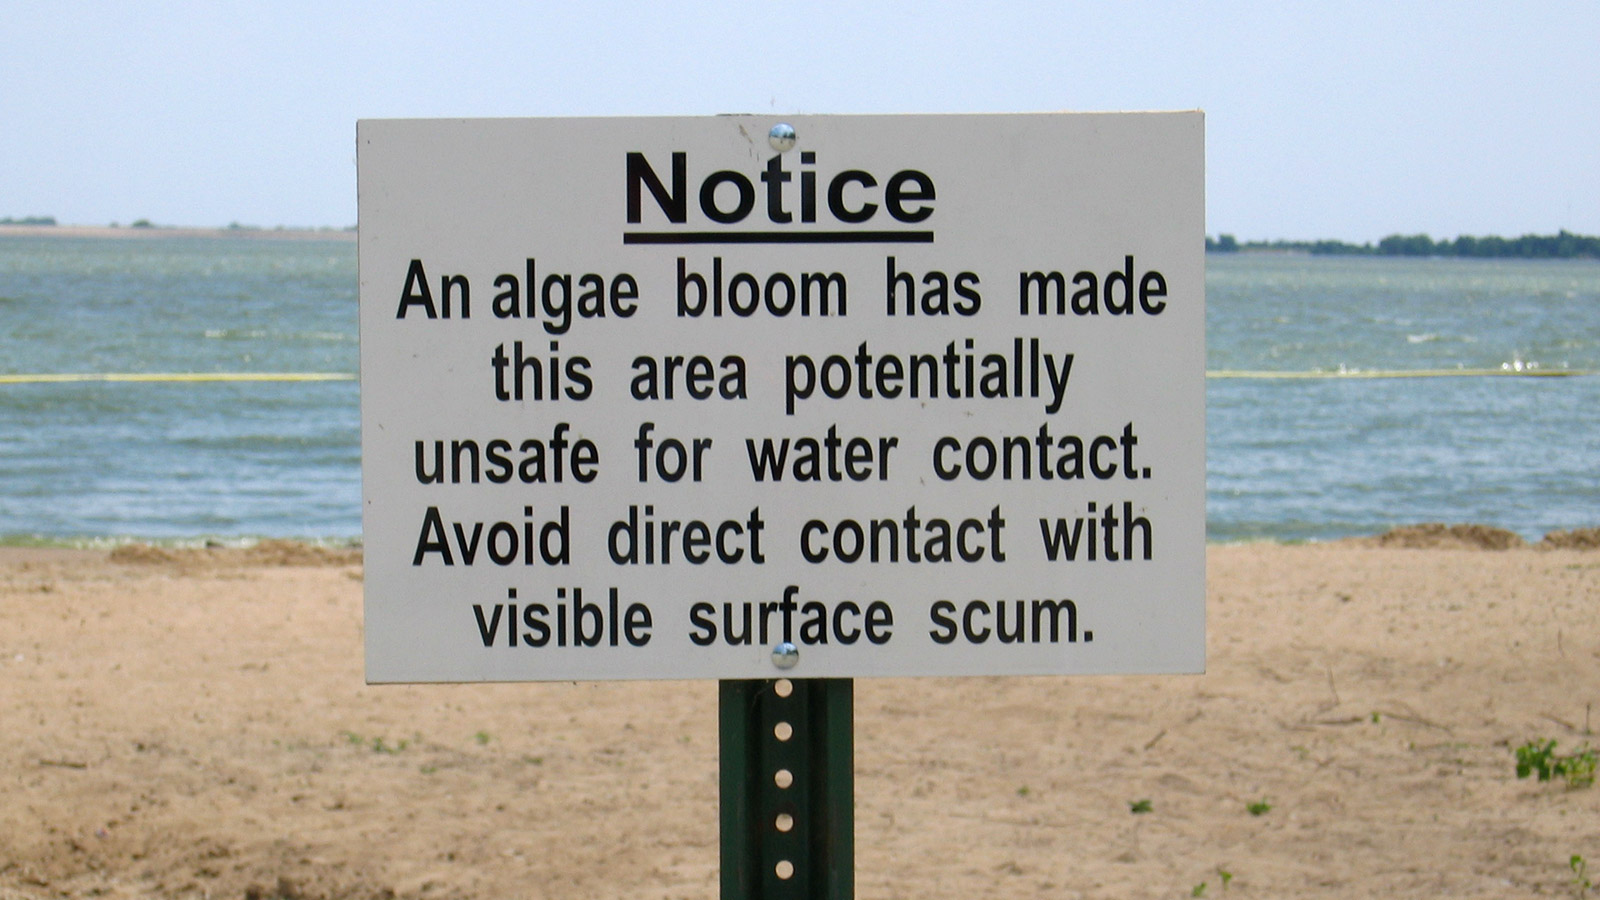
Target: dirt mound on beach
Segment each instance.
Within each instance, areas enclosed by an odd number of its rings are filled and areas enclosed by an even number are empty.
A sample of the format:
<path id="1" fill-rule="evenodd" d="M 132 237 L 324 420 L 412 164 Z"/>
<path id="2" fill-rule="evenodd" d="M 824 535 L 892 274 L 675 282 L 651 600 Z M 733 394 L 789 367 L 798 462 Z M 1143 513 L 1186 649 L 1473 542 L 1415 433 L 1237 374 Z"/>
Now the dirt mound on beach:
<path id="1" fill-rule="evenodd" d="M 188 569 L 225 568 L 239 566 L 342 566 L 362 563 L 362 550 L 355 547 L 327 547 L 282 540 L 265 540 L 248 547 L 167 548 L 141 543 L 131 543 L 114 548 L 108 556 L 112 562 L 125 565 L 162 565 Z"/>
<path id="2" fill-rule="evenodd" d="M 1375 537 L 1357 538 L 1347 542 L 1355 546 L 1413 549 L 1487 550 L 1500 551 L 1531 547 L 1541 550 L 1600 550 L 1600 527 L 1550 531 L 1539 543 L 1531 545 L 1514 532 L 1482 524 L 1462 524 L 1424 523 L 1397 527 Z"/>
<path id="3" fill-rule="evenodd" d="M 1527 543 L 1520 536 L 1510 531 L 1489 526 L 1473 524 L 1448 525 L 1441 523 L 1425 523 L 1394 528 L 1370 540 L 1370 546 L 1410 549 L 1460 549 L 1505 550 L 1524 547 Z"/>
<path id="4" fill-rule="evenodd" d="M 1538 546 L 1542 549 L 1600 550 L 1600 528 L 1583 528 L 1570 530 L 1559 530 L 1548 533 Z"/>

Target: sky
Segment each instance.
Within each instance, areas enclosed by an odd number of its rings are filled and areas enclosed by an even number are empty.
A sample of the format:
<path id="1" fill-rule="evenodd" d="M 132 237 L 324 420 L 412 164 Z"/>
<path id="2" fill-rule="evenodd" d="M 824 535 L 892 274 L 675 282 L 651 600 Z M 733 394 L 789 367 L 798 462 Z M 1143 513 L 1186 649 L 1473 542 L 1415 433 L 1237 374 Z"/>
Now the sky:
<path id="1" fill-rule="evenodd" d="M 0 14 L 0 216 L 52 215 L 63 224 L 152 223 L 183 226 L 342 227 L 356 224 L 355 122 L 361 118 L 1086 111 L 1200 109 L 1206 112 L 1207 233 L 1257 239 L 1374 241 L 1388 234 L 1600 234 L 1600 2 L 1277 2 L 886 3 L 556 2 L 213 2 L 7 0 Z"/>

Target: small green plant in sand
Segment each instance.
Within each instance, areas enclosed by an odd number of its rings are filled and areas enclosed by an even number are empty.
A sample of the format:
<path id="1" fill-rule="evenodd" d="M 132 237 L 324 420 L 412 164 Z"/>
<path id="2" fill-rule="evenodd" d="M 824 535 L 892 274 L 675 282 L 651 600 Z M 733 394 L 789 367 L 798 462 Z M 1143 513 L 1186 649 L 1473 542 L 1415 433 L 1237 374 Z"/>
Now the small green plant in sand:
<path id="1" fill-rule="evenodd" d="M 1587 897 L 1589 891 L 1593 885 L 1587 874 L 1587 866 L 1585 857 L 1575 854 L 1570 857 L 1569 866 L 1573 873 L 1573 887 L 1575 895 L 1581 900 Z"/>
<path id="2" fill-rule="evenodd" d="M 403 738 L 392 745 L 383 737 L 374 737 L 369 740 L 354 732 L 348 730 L 341 733 L 350 744 L 358 746 L 369 746 L 373 753 L 392 755 L 397 754 L 407 749 L 411 742 Z"/>
<path id="3" fill-rule="evenodd" d="M 1141 800 L 1130 801 L 1130 812 L 1136 815 L 1150 813 L 1153 811 L 1153 802 L 1149 799 L 1139 799 Z"/>
<path id="4" fill-rule="evenodd" d="M 1232 872 L 1219 866 L 1216 870 L 1221 885 L 1224 892 L 1228 891 L 1230 883 L 1234 876 Z M 1201 897 L 1205 895 L 1209 885 L 1207 881 L 1201 881 L 1192 887 L 1191 892 L 1191 897 Z"/>
<path id="5" fill-rule="evenodd" d="M 480 730 L 474 734 L 474 739 L 480 746 L 489 744 L 491 737 L 486 731 Z"/>
<path id="6" fill-rule="evenodd" d="M 1569 788 L 1587 787 L 1593 785 L 1600 760 L 1595 750 L 1585 745 L 1570 753 L 1562 754 L 1557 752 L 1557 741 L 1552 739 L 1543 742 L 1531 741 L 1516 749 L 1516 772 L 1519 779 L 1534 776 L 1541 782 L 1564 778 Z"/>
<path id="7" fill-rule="evenodd" d="M 1270 811 L 1273 807 L 1264 797 L 1262 800 L 1246 803 L 1246 810 L 1253 816 L 1261 816 Z"/>

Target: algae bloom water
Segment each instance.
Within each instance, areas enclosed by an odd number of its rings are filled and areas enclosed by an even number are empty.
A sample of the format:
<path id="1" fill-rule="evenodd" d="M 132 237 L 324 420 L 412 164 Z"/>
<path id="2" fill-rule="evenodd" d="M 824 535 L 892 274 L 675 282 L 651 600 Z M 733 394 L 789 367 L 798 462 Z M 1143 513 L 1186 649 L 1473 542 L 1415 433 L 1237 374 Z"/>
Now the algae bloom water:
<path id="1" fill-rule="evenodd" d="M 0 236 L 0 542 L 115 539 L 182 540 L 270 537 L 349 540 L 361 534 L 356 244 L 346 235 L 293 239 L 250 236 L 98 238 Z M 1233 253 L 1207 258 L 1208 537 L 1212 540 L 1332 538 L 1421 521 L 1472 522 L 1507 528 L 1535 540 L 1547 530 L 1600 525 L 1600 377 L 1349 377 L 1376 372 L 1564 372 L 1600 370 L 1600 262 L 1316 257 Z M 80 373 L 312 373 L 349 377 L 325 381 L 54 381 L 6 377 Z M 1333 377 L 1230 377 L 1242 373 Z"/>

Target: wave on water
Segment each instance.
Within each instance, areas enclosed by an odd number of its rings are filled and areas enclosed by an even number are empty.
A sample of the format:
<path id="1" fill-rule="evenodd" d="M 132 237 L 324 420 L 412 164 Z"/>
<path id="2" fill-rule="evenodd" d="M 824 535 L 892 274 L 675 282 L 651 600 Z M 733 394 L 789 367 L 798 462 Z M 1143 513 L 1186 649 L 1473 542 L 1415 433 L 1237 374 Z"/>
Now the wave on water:
<path id="1" fill-rule="evenodd" d="M 256 340 L 358 342 L 357 334 L 335 331 L 316 331 L 282 332 L 257 329 L 207 329 L 202 333 L 206 339 L 217 340 Z"/>
<path id="2" fill-rule="evenodd" d="M 1445 335 L 1437 333 L 1429 332 L 1428 333 L 1410 334 L 1406 335 L 1407 344 L 1452 343 L 1475 344 L 1479 342 L 1479 338 L 1474 335 Z"/>

